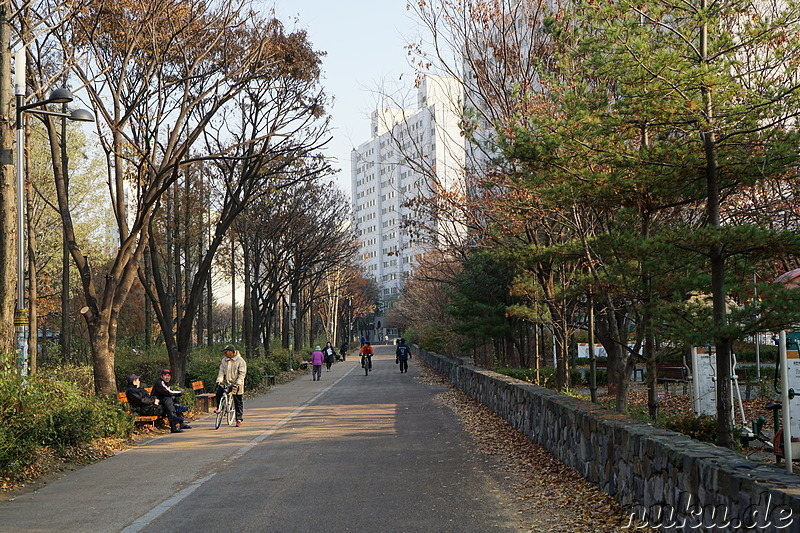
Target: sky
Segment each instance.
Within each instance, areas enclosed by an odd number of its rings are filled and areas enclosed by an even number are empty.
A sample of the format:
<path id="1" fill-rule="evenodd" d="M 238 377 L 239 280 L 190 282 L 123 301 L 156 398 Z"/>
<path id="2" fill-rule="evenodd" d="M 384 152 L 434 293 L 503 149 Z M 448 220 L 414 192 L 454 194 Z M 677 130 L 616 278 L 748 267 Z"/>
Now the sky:
<path id="1" fill-rule="evenodd" d="M 409 63 L 406 47 L 417 35 L 417 26 L 412 13 L 406 10 L 406 0 L 275 0 L 276 17 L 283 22 L 287 30 L 305 29 L 315 50 L 327 52 L 323 60 L 323 85 L 327 94 L 335 99 L 329 111 L 332 116 L 332 140 L 325 152 L 334 159 L 333 166 L 340 170 L 336 178 L 339 187 L 350 195 L 350 153 L 352 149 L 369 140 L 370 113 L 377 107 L 378 98 L 376 94 L 383 86 L 413 88 L 414 72 Z"/>

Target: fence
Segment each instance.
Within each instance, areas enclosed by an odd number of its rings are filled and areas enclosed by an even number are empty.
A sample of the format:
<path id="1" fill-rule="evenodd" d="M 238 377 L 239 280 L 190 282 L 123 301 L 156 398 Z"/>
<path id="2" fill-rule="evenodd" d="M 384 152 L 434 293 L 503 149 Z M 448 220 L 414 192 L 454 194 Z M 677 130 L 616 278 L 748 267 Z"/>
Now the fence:
<path id="1" fill-rule="evenodd" d="M 496 373 L 471 366 L 469 359 L 454 360 L 414 347 L 416 354 L 436 371 L 471 397 L 487 406 L 534 442 L 544 446 L 554 456 L 616 499 L 632 514 L 662 531 L 704 531 L 735 532 L 750 531 L 800 532 L 800 476 L 789 474 L 775 466 L 751 461 L 731 450 L 700 442 L 678 433 L 649 425 L 582 400 Z"/>

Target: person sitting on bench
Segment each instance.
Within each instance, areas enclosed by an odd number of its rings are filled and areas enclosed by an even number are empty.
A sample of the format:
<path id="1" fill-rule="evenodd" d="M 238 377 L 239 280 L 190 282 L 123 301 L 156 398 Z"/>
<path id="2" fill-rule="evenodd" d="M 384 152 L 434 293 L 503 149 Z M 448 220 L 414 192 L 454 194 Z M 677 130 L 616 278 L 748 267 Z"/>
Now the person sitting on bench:
<path id="1" fill-rule="evenodd" d="M 162 369 L 160 378 L 156 380 L 152 390 L 153 396 L 160 400 L 164 410 L 169 419 L 172 433 L 179 433 L 186 429 L 191 429 L 191 426 L 184 423 L 184 419 L 183 412 L 189 410 L 178 403 L 176 398 L 184 392 L 181 390 L 174 390 L 170 389 L 171 373 L 170 369 Z"/>
<path id="2" fill-rule="evenodd" d="M 127 376 L 128 386 L 125 392 L 132 411 L 138 415 L 147 416 L 160 416 L 164 413 L 159 400 L 152 396 L 141 386 L 140 376 L 133 374 Z"/>

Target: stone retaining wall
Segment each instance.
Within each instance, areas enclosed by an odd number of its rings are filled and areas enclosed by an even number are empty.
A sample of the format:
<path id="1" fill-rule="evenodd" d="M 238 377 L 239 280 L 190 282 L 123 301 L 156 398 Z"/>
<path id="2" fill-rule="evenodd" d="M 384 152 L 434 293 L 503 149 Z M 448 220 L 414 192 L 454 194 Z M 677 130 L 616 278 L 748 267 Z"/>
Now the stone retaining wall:
<path id="1" fill-rule="evenodd" d="M 414 347 L 414 351 L 421 359 L 471 397 L 487 406 L 536 443 L 541 444 L 562 462 L 573 468 L 605 492 L 613 496 L 630 512 L 662 531 L 687 532 L 707 531 L 732 532 L 753 531 L 800 532 L 800 477 L 774 466 L 750 461 L 734 451 L 697 441 L 678 433 L 655 427 L 564 394 L 472 366 L 466 360 L 457 361 Z"/>

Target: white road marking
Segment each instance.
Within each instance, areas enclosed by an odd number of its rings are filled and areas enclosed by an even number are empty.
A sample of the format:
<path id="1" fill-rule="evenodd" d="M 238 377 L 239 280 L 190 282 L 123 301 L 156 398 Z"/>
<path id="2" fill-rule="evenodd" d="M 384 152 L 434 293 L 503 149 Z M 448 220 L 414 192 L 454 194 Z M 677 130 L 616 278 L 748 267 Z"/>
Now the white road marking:
<path id="1" fill-rule="evenodd" d="M 138 533 L 163 514 L 186 498 L 202 485 L 217 475 L 217 472 L 197 480 L 189 486 L 157 505 L 150 511 L 122 530 L 122 533 Z M 339 378 L 302 405 L 293 411 L 269 429 L 253 439 L 224 461 L 224 463 L 229 463 L 241 457 L 248 451 L 272 435 L 316 401 L 321 396 L 352 372 L 356 367 L 354 366 Z"/>

